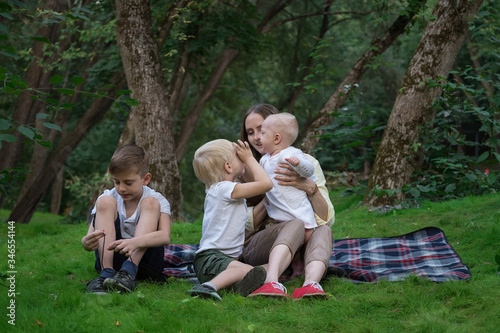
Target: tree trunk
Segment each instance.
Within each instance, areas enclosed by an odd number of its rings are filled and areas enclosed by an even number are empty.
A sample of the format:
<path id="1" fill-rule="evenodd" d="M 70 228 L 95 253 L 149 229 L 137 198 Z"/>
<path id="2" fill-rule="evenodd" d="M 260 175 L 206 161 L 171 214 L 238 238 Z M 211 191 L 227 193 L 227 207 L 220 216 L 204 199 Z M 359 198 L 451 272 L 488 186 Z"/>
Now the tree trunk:
<path id="1" fill-rule="evenodd" d="M 117 149 L 121 147 L 126 145 L 133 144 L 135 140 L 135 125 L 134 114 L 133 112 L 129 112 L 129 114 L 123 130 L 118 142 L 117 147 Z"/>
<path id="2" fill-rule="evenodd" d="M 210 76 L 204 86 L 203 91 L 197 99 L 191 108 L 183 123 L 182 129 L 176 139 L 176 146 L 177 144 L 176 155 L 177 161 L 181 160 L 187 147 L 191 135 L 202 112 L 204 107 L 213 95 L 221 81 L 223 76 L 231 64 L 236 58 L 240 54 L 240 50 L 234 49 L 225 49 L 212 70 Z M 284 1 L 276 1 L 270 8 L 262 20 L 258 24 L 257 31 L 262 34 L 267 24 L 291 2 L 291 0 L 286 0 Z M 172 90 L 172 96 L 176 97 L 179 94 Z M 257 3 L 257 8 L 260 6 Z"/>
<path id="3" fill-rule="evenodd" d="M 164 17 L 164 21 L 160 24 L 157 30 L 157 34 L 156 36 L 158 48 L 161 49 L 161 47 L 165 42 L 173 26 L 177 19 L 177 15 L 179 10 L 186 7 L 189 1 L 187 0 L 175 0 L 172 4 Z"/>
<path id="4" fill-rule="evenodd" d="M 223 76 L 235 58 L 239 55 L 240 51 L 235 49 L 226 49 L 219 59 L 210 76 L 203 91 L 190 111 L 188 115 L 184 120 L 182 129 L 178 138 L 176 141 L 177 146 L 176 153 L 177 162 L 181 160 L 183 156 L 191 135 L 202 112 L 204 107 L 214 93 L 221 81 Z"/>
<path id="5" fill-rule="evenodd" d="M 175 115 L 181 107 L 182 103 L 187 92 L 192 74 L 188 71 L 191 61 L 191 53 L 188 51 L 189 47 L 189 43 L 185 43 L 182 47 L 182 50 L 179 62 L 176 64 L 175 73 L 169 85 L 170 86 L 169 90 L 170 94 L 169 107 Z"/>
<path id="6" fill-rule="evenodd" d="M 367 50 L 356 63 L 330 98 L 320 111 L 316 119 L 309 127 L 302 143 L 301 148 L 304 152 L 311 154 L 313 149 L 319 141 L 318 135 L 324 134 L 320 127 L 331 124 L 333 118 L 330 114 L 339 108 L 349 96 L 349 91 L 344 87 L 358 84 L 365 72 L 370 61 L 387 50 L 405 29 L 415 15 L 427 0 L 423 0 L 409 7 L 407 15 L 400 15 L 396 20 L 380 39 L 375 39 Z"/>
<path id="7" fill-rule="evenodd" d="M 284 101 L 279 104 L 278 110 L 285 110 L 289 113 L 294 114 L 295 105 L 299 96 L 302 92 L 306 83 L 305 78 L 310 74 L 312 66 L 314 62 L 314 57 L 310 54 L 308 57 L 305 65 L 300 66 L 303 70 L 299 80 L 300 84 L 290 89 L 290 93 L 286 96 Z M 324 14 L 315 45 L 313 49 L 317 47 L 319 43 L 324 37 L 329 28 L 329 14 Z M 293 82 L 296 81 L 296 77 L 295 73 L 297 72 L 296 68 L 299 68 L 299 61 L 294 56 L 294 60 L 292 63 L 292 68 L 289 82 Z M 298 44 L 300 40 L 302 25 L 299 25 L 297 35 L 295 47 L 295 53 L 301 48 Z M 328 0 L 322 8 L 325 13 L 329 12 L 330 7 L 334 0 Z M 297 142 L 300 142 L 302 136 L 299 134 Z"/>
<path id="8" fill-rule="evenodd" d="M 79 120 L 77 124 L 61 141 L 54 151 L 38 177 L 18 200 L 10 215 L 9 220 L 21 223 L 28 223 L 32 216 L 37 206 L 44 196 L 50 189 L 55 178 L 63 166 L 66 160 L 80 142 L 88 133 L 103 117 L 112 105 L 118 91 L 125 88 L 123 73 L 116 73 L 111 82 L 114 86 L 106 90 L 108 94 L 108 98 L 101 98 L 95 101 L 83 117 Z"/>
<path id="9" fill-rule="evenodd" d="M 139 0 L 127 1 L 117 0 L 116 4 L 118 21 L 116 25 L 117 33 L 117 39 L 129 89 L 133 92 L 132 97 L 138 100 L 138 106 L 132 107 L 135 121 L 135 129 L 136 143 L 145 149 L 150 159 L 150 171 L 152 175 L 151 187 L 164 195 L 170 203 L 173 221 L 180 219 L 182 201 L 181 180 L 175 155 L 175 147 L 173 133 L 173 119 L 169 107 L 168 89 L 163 75 L 159 52 L 153 36 L 153 27 L 149 2 Z"/>
<path id="10" fill-rule="evenodd" d="M 64 172 L 62 168 L 57 175 L 53 185 L 52 188 L 52 193 L 50 209 L 50 213 L 55 214 L 59 214 L 61 204 L 64 182 Z"/>
<path id="11" fill-rule="evenodd" d="M 37 144 L 34 147 L 34 151 L 30 163 L 29 172 L 24 182 L 19 195 L 18 200 L 22 197 L 31 186 L 32 184 L 39 176 L 50 155 L 51 149 L 41 145 Z M 58 137 L 62 134 L 58 130 L 44 128 L 42 124 L 45 120 L 41 119 L 36 119 L 36 127 L 40 132 L 44 140 L 54 143 L 57 137 Z M 60 127 L 64 134 L 70 114 L 70 110 L 59 109 L 53 117 L 52 122 Z M 60 96 L 60 103 L 62 104 L 65 102 L 72 104 L 76 104 L 81 94 L 77 93 L 68 98 L 64 95 Z M 83 83 L 75 87 L 75 91 L 83 90 L 85 83 Z M 96 62 L 91 60 L 86 69 L 90 68 L 90 65 Z M 84 78 L 88 78 L 88 73 L 86 73 Z"/>
<path id="12" fill-rule="evenodd" d="M 468 23 L 478 11 L 482 1 L 461 1 L 439 0 L 434 10 L 435 20 L 429 23 L 410 62 L 394 105 L 378 151 L 363 202 L 365 204 L 371 206 L 393 205 L 397 201 L 404 199 L 404 193 L 400 192 L 390 197 L 386 194 L 378 197 L 374 195 L 370 196 L 370 191 L 375 188 L 386 190 L 402 189 L 403 185 L 408 184 L 416 164 L 414 159 L 415 155 L 412 151 L 412 145 L 418 138 L 420 126 L 434 118 L 434 113 L 431 107 L 432 100 L 441 92 L 440 88 L 430 88 L 426 86 L 426 80 L 431 79 L 435 80 L 446 75 L 451 70 L 457 54 L 463 42 L 468 27 Z"/>
<path id="13" fill-rule="evenodd" d="M 30 88 L 42 89 L 50 87 L 49 80 L 54 70 L 45 70 L 40 64 L 46 62 L 51 63 L 57 58 L 57 54 L 50 56 L 44 55 L 45 42 L 34 42 L 32 50 L 33 54 L 33 60 L 26 73 L 24 78 Z M 18 97 L 11 117 L 18 123 L 22 125 L 33 125 L 38 111 L 44 107 L 43 101 L 35 101 L 29 97 L 34 93 L 24 89 Z M 3 143 L 0 152 L 0 170 L 13 168 L 17 163 L 22 152 L 24 139 L 23 135 L 15 130 L 12 134 L 16 137 L 16 141 Z M 41 27 L 36 33 L 37 36 L 42 36 L 48 38 L 52 44 L 56 42 L 60 36 L 59 32 L 60 24 L 51 24 L 53 25 Z M 46 0 L 43 5 L 44 10 L 52 10 L 56 12 L 62 12 L 68 8 L 68 2 L 59 0 Z M 2 204 L 4 195 L 0 194 L 0 207 Z"/>

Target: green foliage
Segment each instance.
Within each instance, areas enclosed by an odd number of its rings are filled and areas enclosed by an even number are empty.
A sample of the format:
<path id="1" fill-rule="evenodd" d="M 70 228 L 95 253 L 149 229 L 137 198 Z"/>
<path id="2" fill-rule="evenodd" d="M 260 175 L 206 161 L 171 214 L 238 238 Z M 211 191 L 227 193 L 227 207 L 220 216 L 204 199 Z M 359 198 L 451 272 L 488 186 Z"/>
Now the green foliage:
<path id="1" fill-rule="evenodd" d="M 407 184 L 400 189 L 382 189 L 377 186 L 368 194 L 379 196 L 386 195 L 390 197 L 399 192 L 403 191 L 408 199 L 407 205 L 423 199 L 444 200 L 470 195 L 478 195 L 500 191 L 500 171 L 498 167 L 500 160 L 500 122 L 498 118 L 499 92 L 500 85 L 497 70 L 499 56 L 497 52 L 500 41 L 493 36 L 499 32 L 497 12 L 492 3 L 487 3 L 470 29 L 474 42 L 465 46 L 463 54 L 458 57 L 459 64 L 464 63 L 463 69 L 452 71 L 449 78 L 442 77 L 422 83 L 422 86 L 441 89 L 443 93 L 434 102 L 432 106 L 436 116 L 432 122 L 426 123 L 421 132 L 421 137 L 412 144 L 412 154 L 423 160 L 423 165 L 416 170 L 411 184 Z M 352 105 L 344 110 L 339 110 L 333 114 L 336 118 L 331 126 L 325 127 L 326 134 L 322 136 L 321 146 L 318 155 L 321 162 L 332 161 L 337 157 L 336 168 L 359 168 L 361 164 L 360 153 L 348 148 L 352 146 L 365 144 L 371 140 L 370 148 L 377 148 L 377 135 L 368 131 L 363 135 L 362 124 L 366 124 L 365 119 L 341 112 L 358 108 L 357 113 L 364 98 L 359 97 L 354 94 L 348 102 Z M 479 50 L 477 62 L 485 62 L 480 68 L 470 67 L 471 58 L 465 47 Z M 353 161 L 353 156 L 358 159 L 357 163 L 349 162 L 341 166 L 337 159 L 341 156 L 344 161 Z M 373 161 L 374 153 L 364 154 L 369 161 Z M 451 75 L 460 76 L 462 80 L 457 80 Z M 351 121 L 346 116 L 353 117 Z"/>
<path id="2" fill-rule="evenodd" d="M 324 133 L 314 152 L 324 170 L 353 170 L 357 172 L 364 172 L 363 167 L 365 163 L 372 164 L 395 98 L 397 89 L 413 51 L 412 45 L 417 43 L 422 27 L 412 24 L 407 30 L 407 34 L 400 36 L 395 44 L 367 65 L 367 69 L 360 84 L 344 86 L 345 93 L 349 96 L 340 109 L 332 111 L 333 120 L 331 124 L 323 127 Z M 341 25 L 348 29 L 342 29 L 340 34 L 334 33 L 335 37 L 331 40 L 322 41 L 319 52 L 329 59 L 333 67 L 332 71 L 324 69 L 325 77 L 333 81 L 332 77 L 337 77 L 343 70 L 350 69 L 354 63 L 368 48 L 374 36 L 380 36 L 387 27 L 397 16 L 407 14 L 410 7 L 416 5 L 412 2 L 396 3 L 388 3 L 384 1 L 372 1 L 366 9 L 367 16 L 362 19 L 363 27 L 363 33 L 359 33 L 358 21 L 354 21 Z M 356 34 L 350 34 L 351 27 L 358 30 Z M 427 12 L 429 8 L 423 7 L 422 13 Z M 325 48 L 330 43 L 334 48 Z"/>
<path id="3" fill-rule="evenodd" d="M 318 41 L 316 45 L 312 47 L 312 50 L 309 56 L 314 59 L 314 63 L 309 70 L 310 74 L 304 77 L 304 85 L 303 89 L 305 94 L 314 94 L 334 87 L 335 82 L 333 78 L 336 73 L 334 62 L 330 53 L 333 45 L 333 38 L 327 38 Z M 287 84 L 293 87 L 301 85 L 300 83 L 289 83 Z"/>
<path id="4" fill-rule="evenodd" d="M 244 51 L 249 51 L 255 45 L 259 38 L 256 29 L 251 20 L 256 18 L 256 10 L 254 5 L 246 1 L 241 1 L 230 5 L 227 1 L 216 2 L 210 1 L 201 1 L 196 3 L 191 3 L 183 13 L 183 20 L 191 25 L 195 25 L 202 29 L 199 33 L 200 35 L 192 40 L 190 47 L 197 53 L 205 55 L 212 49 L 218 45 L 223 45 L 227 48 L 232 48 Z M 191 27 L 183 33 L 178 33 L 177 38 L 183 39 L 183 36 L 190 37 Z"/>
<path id="5" fill-rule="evenodd" d="M 12 188 L 12 184 L 11 184 L 13 179 L 24 179 L 26 176 L 27 171 L 25 169 L 19 168 L 11 168 L 9 169 L 5 169 L 0 171 L 0 193 L 4 195 L 7 195 L 8 190 Z"/>
<path id="6" fill-rule="evenodd" d="M 3 142 L 7 142 L 11 143 L 17 141 L 17 137 L 12 134 L 16 131 L 20 133 L 27 143 L 35 143 L 51 149 L 51 142 L 42 137 L 43 132 L 34 126 L 28 125 L 22 125 L 10 116 L 1 111 L 0 112 L 0 150 Z M 8 168 L 0 171 L 0 193 L 7 196 L 7 191 L 12 188 L 11 180 L 18 179 L 24 179 L 26 174 L 28 171 L 21 167 Z M 42 124 L 46 129 L 51 129 L 61 131 L 61 128 L 57 125 L 47 121 L 42 122 Z M 0 94 L 5 93 L 11 94 L 13 93 L 4 87 L 8 85 L 9 80 L 5 79 L 6 85 L 3 87 L 0 86 Z M 47 114 L 45 113 L 38 113 L 35 119 L 47 119 Z"/>
<path id="7" fill-rule="evenodd" d="M 57 85 L 63 81 L 63 77 L 59 75 L 55 75 L 50 78 L 50 82 L 53 86 L 47 93 L 36 89 L 28 88 L 26 82 L 19 78 L 13 80 L 7 75 L 7 71 L 2 67 L 0 67 L 0 79 L 5 83 L 0 88 L 0 95 L 4 94 L 17 96 L 24 91 L 31 92 L 30 99 L 43 102 L 46 106 L 47 113 L 41 112 L 36 115 L 36 120 L 42 120 L 41 124 L 48 130 L 62 131 L 61 126 L 48 121 L 49 115 L 61 110 L 71 111 L 75 105 L 71 103 L 61 103 L 61 99 L 54 99 L 51 93 L 55 91 L 62 95 L 66 95 L 70 96 L 76 93 L 81 93 L 94 99 L 103 98 L 110 98 L 104 89 L 113 86 L 109 84 L 94 92 L 78 91 L 74 88 L 57 88 Z M 3 142 L 14 142 L 18 139 L 12 133 L 16 131 L 20 133 L 28 142 L 39 144 L 50 149 L 52 148 L 52 143 L 43 137 L 44 132 L 34 126 L 36 124 L 21 124 L 3 111 L 0 111 L 0 149 Z M 16 169 L 1 170 L 0 183 L 0 192 L 6 194 L 6 188 L 10 187 L 9 180 L 14 177 L 8 175 L 13 171 L 20 172 L 23 168 L 14 168 Z M 128 90 L 122 90 L 118 92 L 114 103 L 116 107 L 126 113 L 119 100 L 123 96 L 131 92 Z M 129 97 L 125 97 L 123 103 L 129 106 L 138 104 L 136 100 Z M 83 83 L 84 79 L 80 77 L 72 77 L 69 81 L 76 85 Z M 18 175 L 14 178 L 20 178 Z"/>
<path id="8" fill-rule="evenodd" d="M 364 110 L 359 104 L 363 94 L 359 89 L 358 85 L 344 87 L 349 96 L 341 110 L 331 113 L 334 118 L 331 124 L 323 127 L 325 134 L 318 136 L 322 139 L 316 150 L 316 155 L 322 166 L 327 170 L 361 170 L 366 160 L 372 161 L 375 157 L 375 152 L 373 147 L 378 144 L 385 127 L 379 120 L 380 114 L 373 110 Z"/>
<path id="9" fill-rule="evenodd" d="M 16 142 L 16 137 L 10 133 L 17 131 L 22 134 L 24 138 L 29 140 L 34 143 L 37 143 L 48 148 L 51 148 L 51 141 L 44 140 L 42 136 L 43 132 L 34 126 L 26 125 L 22 125 L 15 120 L 9 116 L 5 116 L 5 118 L 0 118 L 0 133 L 3 132 L 0 136 L 0 149 L 2 145 L 2 141 L 9 142 Z M 50 129 L 56 130 L 60 132 L 61 130 L 60 126 L 49 122 L 42 122 L 42 124 L 45 128 Z M 36 119 L 45 119 L 49 116 L 44 113 L 40 113 L 36 115 Z"/>
<path id="10" fill-rule="evenodd" d="M 99 6 L 93 11 L 87 8 L 75 6 L 66 12 L 60 13 L 49 10 L 31 10 L 32 3 L 26 6 L 13 0 L 10 5 L 0 7 L 9 25 L 0 27 L 5 38 L 0 38 L 0 56 L 5 57 L 10 65 L 0 66 L 0 102 L 4 102 L 4 106 L 0 112 L 0 149 L 3 142 L 13 142 L 17 140 L 14 134 L 18 133 L 24 139 L 24 143 L 39 144 L 53 150 L 53 142 L 46 139 L 48 130 L 62 132 L 62 128 L 53 122 L 58 114 L 70 112 L 68 130 L 76 123 L 90 101 L 102 98 L 113 98 L 115 108 L 126 115 L 130 106 L 137 105 L 137 100 L 130 98 L 131 90 L 121 90 L 113 97 L 109 96 L 106 90 L 114 86 L 106 84 L 105 72 L 98 61 L 89 72 L 94 72 L 97 67 L 102 80 L 87 76 L 77 65 L 95 55 L 95 50 L 88 51 L 95 45 L 95 41 L 102 40 L 106 43 L 114 39 L 115 33 L 110 33 L 114 28 L 114 20 L 103 25 L 100 20 L 106 18 L 99 15 Z M 17 122 L 12 114 L 16 98 L 25 92 L 30 99 L 41 102 L 41 111 L 36 116 L 36 121 L 42 125 L 43 130 L 39 129 L 35 123 L 23 124 Z M 30 87 L 20 74 L 27 69 L 18 67 L 19 63 L 29 64 L 35 60 L 44 70 L 54 70 L 56 74 L 49 78 L 50 87 Z M 19 167 L 0 171 L 0 191 L 5 195 L 14 188 L 13 180 L 24 178 L 28 167 L 20 163 Z M 56 42 L 52 42 L 47 38 L 35 35 L 37 27 L 59 24 L 61 34 Z M 39 58 L 33 59 L 31 48 L 34 41 L 43 43 L 46 57 L 57 55 L 49 62 Z M 111 61 L 113 52 L 118 55 L 117 48 L 110 47 L 102 51 L 110 56 L 106 60 L 107 68 L 114 69 L 120 64 L 119 60 Z M 24 30 L 22 34 L 18 33 L 15 18 L 26 24 L 29 29 Z M 86 100 L 79 99 L 79 103 L 68 102 L 69 97 L 83 96 Z M 68 47 L 62 48 L 65 41 L 75 39 L 75 36 L 81 37 Z M 92 24 L 96 29 L 81 29 L 81 24 Z M 75 64 L 78 72 L 71 70 L 70 64 Z M 92 22 L 88 19 L 90 15 L 97 19 Z"/>
<path id="11" fill-rule="evenodd" d="M 65 189 L 69 191 L 70 195 L 68 200 L 66 202 L 66 206 L 68 207 L 65 219 L 71 223 L 79 223 L 82 221 L 86 221 L 88 214 L 99 194 L 106 188 L 111 188 L 111 180 L 109 175 L 104 177 L 98 173 L 94 173 L 89 176 L 82 178 L 78 176 L 74 175 L 69 179 L 66 180 L 64 185 Z"/>
<path id="12" fill-rule="evenodd" d="M 401 192 L 401 190 L 397 189 L 392 190 L 390 189 L 382 189 L 377 185 L 370 191 L 369 195 L 372 196 L 374 195 L 378 197 L 385 195 L 389 196 L 387 197 L 392 197 L 393 195 Z"/>
<path id="13" fill-rule="evenodd" d="M 425 167 L 417 173 L 415 182 L 407 190 L 414 198 L 423 197 L 442 200 L 469 195 L 480 195 L 485 193 L 496 192 L 500 191 L 500 170 L 497 166 L 500 162 L 500 136 L 500 120 L 497 116 L 499 103 L 498 95 L 490 92 L 500 90 L 500 81 L 490 79 L 496 70 L 496 63 L 489 63 L 484 68 L 480 69 L 468 67 L 461 71 L 451 72 L 463 78 L 463 83 L 450 81 L 445 78 L 426 82 L 431 87 L 438 87 L 443 90 L 443 94 L 435 100 L 432 106 L 436 113 L 434 121 L 428 124 L 423 128 L 420 141 L 414 144 L 415 153 L 421 149 L 425 152 Z M 467 100 L 463 92 L 471 96 Z M 487 85 L 491 89 L 484 89 Z"/>

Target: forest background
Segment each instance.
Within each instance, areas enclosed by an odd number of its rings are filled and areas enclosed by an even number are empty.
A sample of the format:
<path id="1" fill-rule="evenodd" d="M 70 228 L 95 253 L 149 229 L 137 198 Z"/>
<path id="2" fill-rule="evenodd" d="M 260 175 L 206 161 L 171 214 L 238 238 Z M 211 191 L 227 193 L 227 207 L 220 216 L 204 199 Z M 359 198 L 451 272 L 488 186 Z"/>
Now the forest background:
<path id="1" fill-rule="evenodd" d="M 194 221 L 203 214 L 204 187 L 194 176 L 191 164 L 194 151 L 202 144 L 216 138 L 238 139 L 243 116 L 251 105 L 265 102 L 296 115 L 302 130 L 297 145 L 318 158 L 331 186 L 345 186 L 344 195 L 364 193 L 363 203 L 370 207 L 418 206 L 422 199 L 441 200 L 499 191 L 499 77 L 497 71 L 500 54 L 498 3 L 487 1 L 263 1 L 29 1 L 0 1 L 0 157 L 0 205 L 12 211 L 9 220 L 27 224 L 36 210 L 65 215 L 69 221 L 84 221 L 90 206 L 108 183 L 105 170 L 116 147 L 136 141 L 150 152 L 154 187 L 164 194 L 172 204 L 174 220 Z"/>

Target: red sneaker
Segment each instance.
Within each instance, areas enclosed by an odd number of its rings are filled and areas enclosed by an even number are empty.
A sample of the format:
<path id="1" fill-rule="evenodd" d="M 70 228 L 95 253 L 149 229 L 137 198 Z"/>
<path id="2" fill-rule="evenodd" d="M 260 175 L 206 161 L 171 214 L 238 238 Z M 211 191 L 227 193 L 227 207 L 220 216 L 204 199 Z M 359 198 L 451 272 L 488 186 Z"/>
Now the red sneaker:
<path id="1" fill-rule="evenodd" d="M 324 292 L 320 284 L 316 282 L 313 282 L 309 284 L 300 288 L 297 288 L 293 293 L 292 297 L 294 301 L 297 300 L 304 298 L 315 298 L 328 299 L 328 295 Z"/>
<path id="2" fill-rule="evenodd" d="M 265 284 L 247 296 L 248 297 L 260 296 L 264 296 L 289 299 L 286 288 L 280 283 L 278 282 L 270 282 Z"/>

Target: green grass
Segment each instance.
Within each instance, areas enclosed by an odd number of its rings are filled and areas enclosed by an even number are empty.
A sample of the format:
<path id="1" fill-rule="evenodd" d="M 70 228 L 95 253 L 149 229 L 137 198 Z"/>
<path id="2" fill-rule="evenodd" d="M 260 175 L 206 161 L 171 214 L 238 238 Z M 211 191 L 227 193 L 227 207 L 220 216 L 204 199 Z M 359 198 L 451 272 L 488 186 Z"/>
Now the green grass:
<path id="1" fill-rule="evenodd" d="M 384 214 L 369 212 L 359 206 L 359 197 L 340 198 L 337 194 L 332 194 L 332 199 L 337 208 L 336 222 L 333 229 L 335 238 L 380 237 L 399 235 L 428 226 L 435 226 L 444 230 L 448 240 L 470 269 L 473 276 L 468 281 L 435 283 L 416 277 L 400 282 L 381 282 L 377 284 L 355 284 L 331 277 L 322 283 L 324 288 L 331 296 L 328 301 L 285 302 L 271 299 L 246 299 L 231 293 L 222 292 L 223 302 L 189 298 L 184 292 L 191 286 L 189 282 L 173 279 L 162 285 L 143 281 L 136 291 L 127 295 L 112 294 L 103 296 L 85 294 L 85 283 L 96 276 L 93 266 L 94 256 L 81 248 L 80 240 L 88 227 L 84 224 L 64 224 L 60 216 L 37 213 L 28 225 L 15 224 L 16 252 L 16 327 L 7 324 L 8 288 L 2 286 L 0 332 L 270 332 L 500 332 L 500 277 L 494 255 L 500 252 L 500 195 L 496 194 L 441 203 L 426 203 L 419 209 L 400 210 Z M 177 243 L 197 243 L 201 235 L 201 222 L 190 224 L 174 223 L 172 230 L 172 242 Z M 2 256 L 0 272 L 7 272 L 7 211 L 0 211 L 1 230 L 0 245 Z M 302 279 L 296 279 L 285 284 L 290 293 L 302 284 Z"/>

